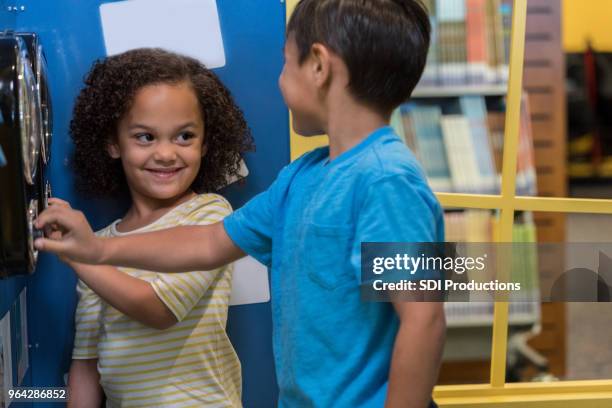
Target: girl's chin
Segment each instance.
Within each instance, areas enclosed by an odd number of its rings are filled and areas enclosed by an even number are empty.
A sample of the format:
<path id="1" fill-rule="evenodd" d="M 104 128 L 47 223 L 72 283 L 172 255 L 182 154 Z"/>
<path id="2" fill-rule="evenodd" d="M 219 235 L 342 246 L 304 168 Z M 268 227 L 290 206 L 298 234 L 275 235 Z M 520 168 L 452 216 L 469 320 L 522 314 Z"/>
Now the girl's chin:
<path id="1" fill-rule="evenodd" d="M 190 190 L 188 188 L 184 189 L 162 189 L 159 188 L 155 189 L 149 189 L 141 194 L 149 199 L 164 201 L 179 200 L 185 197 L 185 195 L 190 193 Z"/>

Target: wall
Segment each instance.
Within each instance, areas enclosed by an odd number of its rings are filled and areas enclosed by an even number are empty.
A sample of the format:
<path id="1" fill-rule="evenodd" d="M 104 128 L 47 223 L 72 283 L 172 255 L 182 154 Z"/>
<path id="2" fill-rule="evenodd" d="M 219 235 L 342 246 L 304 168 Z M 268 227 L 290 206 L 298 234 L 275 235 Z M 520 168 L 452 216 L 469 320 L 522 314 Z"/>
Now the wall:
<path id="1" fill-rule="evenodd" d="M 20 277 L 6 280 L 0 280 L 0 318 L 10 311 L 11 307 L 18 299 L 20 293 L 27 284 L 27 277 Z M 4 0 L 0 1 L 0 30 L 13 29 L 16 23 L 16 13 L 7 11 L 8 3 Z M 12 350 L 12 359 L 14 364 L 13 377 L 16 380 L 16 348 L 13 343 Z M 28 370 L 25 376 L 23 384 L 25 386 L 29 385 L 31 381 L 31 370 Z M 12 332 L 15 328 L 15 324 L 12 321 Z M 29 404 L 23 404 L 23 406 L 29 406 Z"/>
<path id="2" fill-rule="evenodd" d="M 271 184 L 282 167 L 289 163 L 288 128 L 288 113 L 277 86 L 277 80 L 283 64 L 282 48 L 284 44 L 285 8 L 283 1 L 255 2 L 249 0 L 217 0 L 226 50 L 227 65 L 215 71 L 232 92 L 238 104 L 243 110 L 255 138 L 257 151 L 246 158 L 250 173 L 246 185 L 233 188 L 226 193 L 235 209 Z M 68 163 L 72 146 L 67 131 L 74 99 L 82 85 L 83 78 L 93 61 L 105 55 L 98 8 L 104 2 L 73 0 L 22 0 L 17 4 L 25 6 L 25 11 L 6 15 L 7 2 L 0 0 L 0 28 L 39 32 L 47 56 L 55 124 L 50 176 L 55 196 L 68 200 L 86 213 L 94 228 L 100 228 L 123 214 L 126 204 L 88 200 L 76 193 Z M 36 273 L 30 277 L 0 281 L 0 313 L 8 309 L 24 285 L 28 285 L 28 301 L 31 368 L 27 381 L 35 386 L 61 386 L 70 363 L 73 335 L 73 315 L 76 302 L 74 274 L 53 256 L 42 254 Z M 244 400 L 246 406 L 259 407 L 273 406 L 277 397 L 272 357 L 270 303 L 230 307 L 228 331 L 243 365 Z"/>
<path id="3" fill-rule="evenodd" d="M 584 50 L 589 39 L 590 39 L 595 50 L 612 52 L 612 28 L 611 24 L 612 18 L 612 1 L 608 0 L 563 0 L 563 25 L 564 47 L 567 52 L 578 52 Z"/>

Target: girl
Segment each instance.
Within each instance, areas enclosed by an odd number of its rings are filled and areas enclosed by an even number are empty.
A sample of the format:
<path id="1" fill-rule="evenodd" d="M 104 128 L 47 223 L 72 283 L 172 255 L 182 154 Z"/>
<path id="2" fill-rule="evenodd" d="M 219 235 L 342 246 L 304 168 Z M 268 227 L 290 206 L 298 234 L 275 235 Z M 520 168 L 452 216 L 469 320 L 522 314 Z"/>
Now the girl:
<path id="1" fill-rule="evenodd" d="M 252 138 L 241 112 L 217 77 L 196 60 L 157 49 L 138 49 L 105 59 L 94 64 L 77 99 L 70 129 L 75 148 L 74 165 L 78 188 L 95 196 L 117 197 L 128 192 L 133 203 L 125 216 L 97 234 L 106 237 L 151 231 L 181 225 L 200 225 L 218 222 L 231 212 L 230 206 L 222 197 L 213 193 L 238 175 L 242 153 L 252 149 Z M 69 262 L 79 277 L 75 341 L 69 379 L 70 407 L 98 407 L 103 400 L 102 387 L 110 407 L 152 407 L 241 407 L 241 371 L 239 362 L 225 331 L 231 283 L 231 270 L 229 266 L 210 271 L 198 271 L 185 274 L 160 274 L 142 270 L 86 265 Z M 68 205 L 60 200 L 52 199 L 51 205 Z"/>

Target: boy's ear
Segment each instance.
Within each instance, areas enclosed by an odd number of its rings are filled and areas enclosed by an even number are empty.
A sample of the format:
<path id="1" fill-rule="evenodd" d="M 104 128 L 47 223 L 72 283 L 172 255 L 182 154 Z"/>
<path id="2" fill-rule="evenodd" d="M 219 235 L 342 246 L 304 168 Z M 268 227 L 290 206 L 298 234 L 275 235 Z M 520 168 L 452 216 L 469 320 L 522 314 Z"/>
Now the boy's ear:
<path id="1" fill-rule="evenodd" d="M 119 146 L 115 143 L 109 142 L 107 146 L 107 151 L 110 157 L 114 159 L 119 159 L 120 157 L 120 153 Z"/>
<path id="2" fill-rule="evenodd" d="M 201 158 L 202 157 L 203 157 L 207 154 L 208 148 L 207 144 L 205 142 L 202 146 Z"/>
<path id="3" fill-rule="evenodd" d="M 318 86 L 324 86 L 329 81 L 331 74 L 331 57 L 329 49 L 321 43 L 314 43 L 311 48 L 312 72 L 315 83 Z"/>

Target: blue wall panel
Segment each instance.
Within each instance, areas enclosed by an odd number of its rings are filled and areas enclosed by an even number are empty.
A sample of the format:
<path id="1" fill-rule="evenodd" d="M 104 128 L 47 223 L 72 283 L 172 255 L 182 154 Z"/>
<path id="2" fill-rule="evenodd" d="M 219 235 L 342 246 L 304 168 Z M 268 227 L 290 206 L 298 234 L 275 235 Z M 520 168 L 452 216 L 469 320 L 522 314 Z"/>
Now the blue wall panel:
<path id="1" fill-rule="evenodd" d="M 14 302 L 18 301 L 19 294 L 27 284 L 27 278 L 21 277 L 4 280 L 0 280 L 0 318 L 4 317 L 6 313 L 9 313 Z M 0 3 L 0 30 L 2 31 L 15 29 L 17 12 L 8 11 L 8 5 L 7 1 L 3 0 Z M 14 363 L 13 370 L 13 377 L 16 382 L 17 374 L 16 360 L 17 352 L 15 345 L 12 348 L 12 359 Z M 28 371 L 25 376 L 23 385 L 29 385 L 31 382 L 31 371 Z M 12 321 L 12 329 L 10 335 L 14 339 L 15 335 L 14 330 L 16 327 Z M 20 404 L 24 407 L 29 407 L 31 404 Z M 11 7 L 14 4 L 10 3 Z"/>
<path id="2" fill-rule="evenodd" d="M 271 184 L 282 167 L 289 163 L 288 115 L 277 85 L 278 76 L 282 68 L 285 18 L 284 3 L 278 0 L 259 1 L 245 0 L 217 0 L 228 65 L 215 71 L 230 89 L 254 133 L 257 151 L 246 158 L 250 173 L 246 185 L 233 187 L 224 192 L 236 208 Z M 15 30 L 39 32 L 47 56 L 54 113 L 54 136 L 50 176 L 55 196 L 65 199 L 86 213 L 94 228 L 102 227 L 124 213 L 126 203 L 88 200 L 74 192 L 73 178 L 67 166 L 71 150 L 68 129 L 74 99 L 92 62 L 105 55 L 98 6 L 104 2 L 69 0 L 30 0 L 18 3 L 25 5 L 25 11 L 7 15 L 7 21 L 15 20 Z M 36 386 L 63 386 L 63 377 L 69 366 L 73 334 L 73 315 L 76 302 L 74 274 L 53 256 L 42 254 L 36 274 L 29 278 L 29 329 L 31 349 L 31 383 Z M 277 395 L 272 359 L 270 303 L 231 307 L 228 330 L 243 364 L 245 407 L 274 407 Z M 18 287 L 24 280 L 13 280 L 0 284 L 0 312 L 10 306 L 5 300 L 18 294 Z"/>

